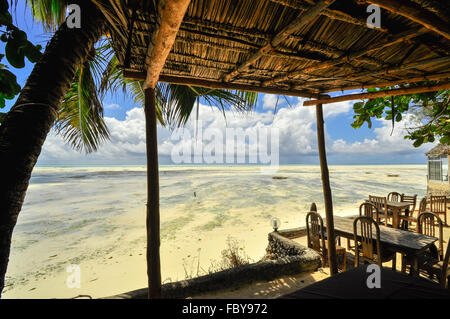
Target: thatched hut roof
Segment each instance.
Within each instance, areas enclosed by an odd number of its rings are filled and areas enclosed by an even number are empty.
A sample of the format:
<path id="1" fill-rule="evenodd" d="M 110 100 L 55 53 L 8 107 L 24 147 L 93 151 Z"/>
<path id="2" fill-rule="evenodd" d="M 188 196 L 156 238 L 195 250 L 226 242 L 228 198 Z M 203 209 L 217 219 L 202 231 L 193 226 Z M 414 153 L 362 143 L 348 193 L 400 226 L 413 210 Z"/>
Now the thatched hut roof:
<path id="1" fill-rule="evenodd" d="M 450 41 L 448 37 L 450 11 L 447 0 L 370 1 L 358 0 L 340 0 L 332 1 L 310 0 L 191 0 L 171 51 L 161 73 L 160 80 L 169 82 L 175 77 L 185 80 L 202 80 L 239 86 L 245 85 L 270 91 L 301 96 L 317 96 L 318 93 L 370 87 L 381 87 L 400 82 L 405 83 L 428 79 L 447 80 L 450 74 Z M 120 62 L 131 78 L 147 71 L 148 57 L 160 19 L 156 0 L 138 1 L 113 1 L 110 8 L 105 7 L 114 28 L 112 35 L 113 45 Z M 399 11 L 381 9 L 381 28 L 368 28 L 367 23 L 367 5 L 378 2 L 398 5 Z M 416 19 L 418 15 L 434 25 L 443 26 L 444 31 L 439 32 Z M 134 17 L 131 3 L 136 4 Z M 322 3 L 326 3 L 323 7 L 313 11 Z M 310 21 L 303 25 L 301 20 Z"/>
<path id="2" fill-rule="evenodd" d="M 446 155 L 450 155 L 450 145 L 446 144 L 439 144 L 436 146 L 426 153 L 424 153 L 428 156 L 437 156 Z"/>

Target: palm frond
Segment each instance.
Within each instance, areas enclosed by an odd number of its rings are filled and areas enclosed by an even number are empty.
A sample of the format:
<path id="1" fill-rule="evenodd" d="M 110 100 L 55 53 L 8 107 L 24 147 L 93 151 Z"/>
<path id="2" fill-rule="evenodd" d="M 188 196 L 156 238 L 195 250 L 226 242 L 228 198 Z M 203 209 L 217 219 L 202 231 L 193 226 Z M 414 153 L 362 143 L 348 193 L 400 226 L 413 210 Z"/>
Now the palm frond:
<path id="1" fill-rule="evenodd" d="M 38 22 L 42 23 L 46 31 L 55 31 L 59 25 L 61 25 L 65 20 L 66 16 L 66 12 L 69 1 L 65 0 L 26 0 L 26 3 L 30 6 L 32 13 L 33 19 Z"/>
<path id="2" fill-rule="evenodd" d="M 110 59 L 103 71 L 99 87 L 99 94 L 102 99 L 108 91 L 114 94 L 119 91 L 126 93 L 131 95 L 135 103 L 143 107 L 145 103 L 145 96 L 143 86 L 145 81 L 136 81 L 123 78 L 123 71 L 119 67 L 119 62 L 116 56 L 113 54 Z M 160 104 L 157 100 L 157 109 L 156 109 L 158 121 L 159 121 L 161 125 L 166 126 L 161 112 Z"/>
<path id="3" fill-rule="evenodd" d="M 160 106 L 165 122 L 172 126 L 184 126 L 187 122 L 193 110 L 195 103 L 199 98 L 203 98 L 206 104 L 210 106 L 216 106 L 221 110 L 224 115 L 226 110 L 249 111 L 253 109 L 257 102 L 257 94 L 252 92 L 237 91 L 204 88 L 204 87 L 185 86 L 170 84 L 159 83 L 157 87 L 157 95 Z"/>
<path id="4" fill-rule="evenodd" d="M 87 153 L 96 151 L 101 143 L 109 138 L 109 131 L 103 118 L 103 108 L 97 94 L 97 87 L 93 78 L 90 63 L 86 63 L 78 71 L 73 82 L 71 87 L 62 102 L 62 105 L 59 111 L 59 116 L 55 124 L 55 128 L 72 147 L 80 151 L 84 150 Z"/>

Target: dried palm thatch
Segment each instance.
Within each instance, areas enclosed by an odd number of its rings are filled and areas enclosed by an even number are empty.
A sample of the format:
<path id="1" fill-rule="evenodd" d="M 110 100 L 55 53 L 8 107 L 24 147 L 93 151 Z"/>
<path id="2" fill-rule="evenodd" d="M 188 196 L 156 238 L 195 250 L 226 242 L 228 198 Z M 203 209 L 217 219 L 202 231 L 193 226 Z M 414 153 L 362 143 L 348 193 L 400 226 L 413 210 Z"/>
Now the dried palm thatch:
<path id="1" fill-rule="evenodd" d="M 366 0 L 191 0 L 172 48 L 159 77 L 160 81 L 182 84 L 192 84 L 214 88 L 242 89 L 273 93 L 312 97 L 318 97 L 320 93 L 349 89 L 365 88 L 429 80 L 448 81 L 450 69 L 450 11 L 446 0 Z M 164 1 L 155 0 L 139 1 L 109 0 L 110 6 L 104 4 L 109 1 L 101 1 L 104 12 L 112 25 L 111 35 L 113 46 L 126 75 L 131 78 L 144 79 L 149 62 L 149 58 L 161 20 L 160 8 Z M 381 5 L 381 28 L 371 28 L 367 26 L 367 6 L 370 2 Z"/>
<path id="2" fill-rule="evenodd" d="M 450 145 L 444 144 L 439 144 L 426 153 L 427 156 L 435 156 L 450 155 Z"/>

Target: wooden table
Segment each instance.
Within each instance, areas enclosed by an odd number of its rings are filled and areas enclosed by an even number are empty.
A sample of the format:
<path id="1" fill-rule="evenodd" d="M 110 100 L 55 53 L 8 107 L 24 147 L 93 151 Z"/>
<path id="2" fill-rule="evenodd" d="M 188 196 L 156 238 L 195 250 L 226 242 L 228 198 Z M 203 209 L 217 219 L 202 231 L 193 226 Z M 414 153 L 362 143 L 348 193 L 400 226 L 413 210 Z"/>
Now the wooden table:
<path id="1" fill-rule="evenodd" d="M 385 268 L 381 268 L 380 277 L 380 288 L 368 288 L 367 283 L 367 278 L 372 272 L 367 273 L 367 264 L 328 278 L 286 295 L 279 297 L 281 299 L 450 299 L 450 290 L 441 288 L 439 284 L 430 281 L 426 279 L 413 277 Z"/>
<path id="2" fill-rule="evenodd" d="M 393 212 L 393 227 L 396 228 L 400 228 L 400 215 L 403 209 L 404 211 L 409 210 L 411 203 L 407 202 L 387 201 L 387 208 Z"/>
<path id="3" fill-rule="evenodd" d="M 380 225 L 380 246 L 386 249 L 407 255 L 413 263 L 411 271 L 415 276 L 419 276 L 419 271 L 418 258 L 423 252 L 429 248 L 433 250 L 437 250 L 434 244 L 438 239 L 438 238 L 416 233 L 388 227 Z M 334 221 L 335 235 L 346 238 L 352 239 L 354 238 L 353 231 L 353 223 L 354 219 L 335 216 Z"/>
<path id="4" fill-rule="evenodd" d="M 411 203 L 409 202 L 388 201 L 387 201 L 387 209 L 392 211 L 393 213 L 393 227 L 397 229 L 400 228 L 400 215 L 402 210 L 409 210 Z M 366 202 L 371 203 L 371 201 L 370 200 L 366 200 Z M 387 218 L 387 212 L 385 212 Z"/>

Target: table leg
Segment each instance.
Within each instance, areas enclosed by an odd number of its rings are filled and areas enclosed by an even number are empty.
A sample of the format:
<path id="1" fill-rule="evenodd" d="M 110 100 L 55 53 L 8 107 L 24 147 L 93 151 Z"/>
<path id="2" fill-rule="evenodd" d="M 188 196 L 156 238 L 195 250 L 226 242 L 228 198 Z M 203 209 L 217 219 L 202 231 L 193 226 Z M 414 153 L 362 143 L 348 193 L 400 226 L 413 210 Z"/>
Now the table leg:
<path id="1" fill-rule="evenodd" d="M 404 220 L 402 221 L 401 222 L 401 229 L 405 230 L 409 230 L 409 222 L 408 220 Z M 409 210 L 407 207 L 405 210 L 405 215 L 406 217 L 410 217 L 409 214 Z"/>
<path id="2" fill-rule="evenodd" d="M 393 214 L 393 228 L 399 228 L 399 219 L 400 209 L 398 208 L 394 208 L 393 210 L 392 208 Z"/>
<path id="3" fill-rule="evenodd" d="M 414 255 L 412 259 L 411 272 L 411 274 L 415 277 L 419 277 L 419 267 L 418 256 L 416 255 Z"/>

